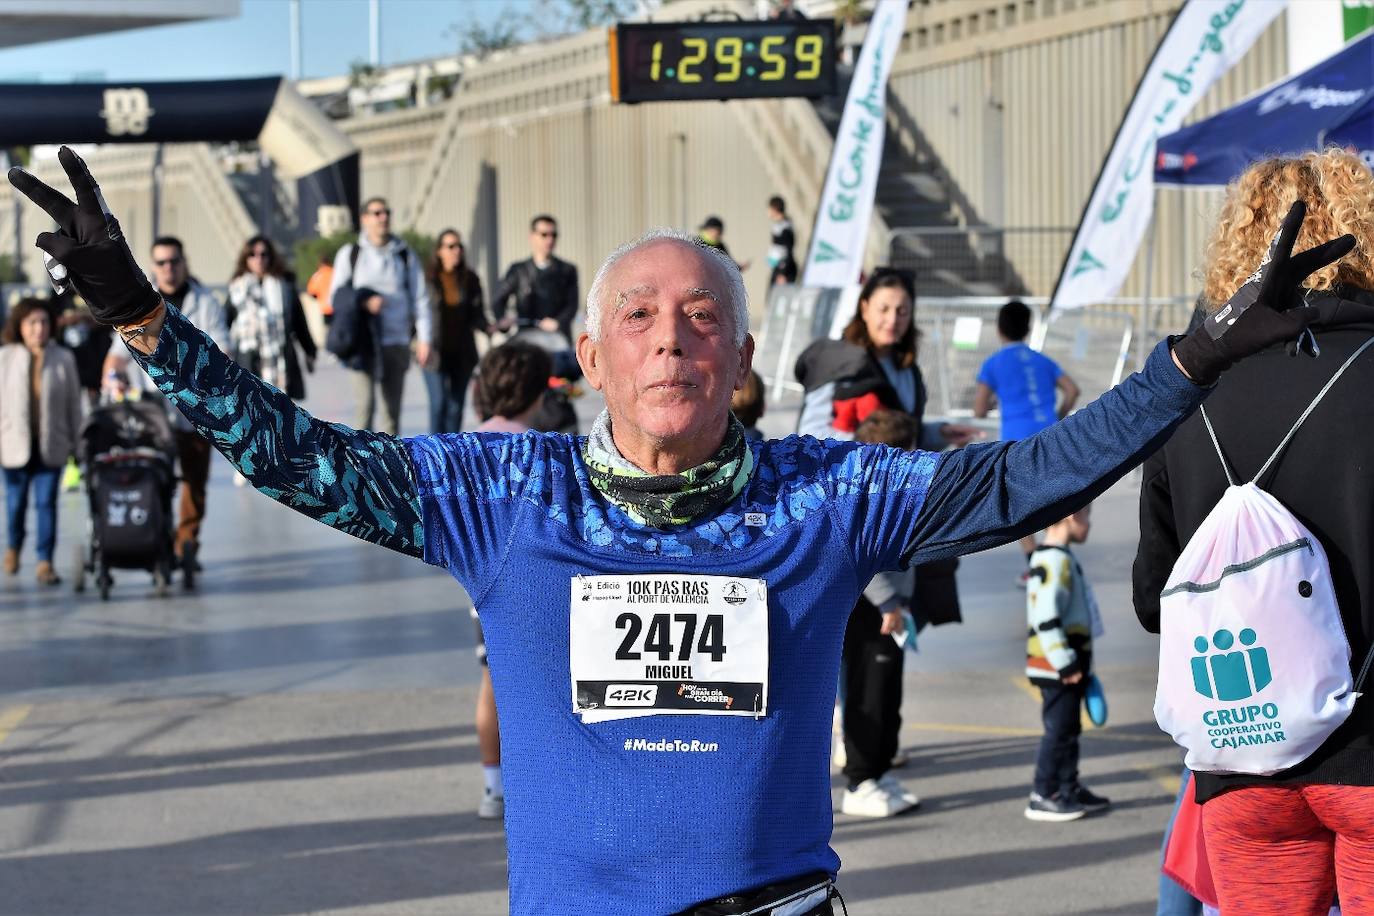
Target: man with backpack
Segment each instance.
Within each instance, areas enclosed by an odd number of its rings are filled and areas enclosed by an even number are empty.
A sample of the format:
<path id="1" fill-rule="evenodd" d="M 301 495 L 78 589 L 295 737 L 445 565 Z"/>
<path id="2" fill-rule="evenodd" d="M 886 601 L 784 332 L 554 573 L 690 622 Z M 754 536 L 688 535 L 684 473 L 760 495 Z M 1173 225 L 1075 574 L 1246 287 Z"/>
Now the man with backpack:
<path id="1" fill-rule="evenodd" d="M 354 422 L 355 428 L 372 429 L 378 385 L 381 389 L 384 412 L 382 432 L 397 435 L 406 373 L 411 362 L 411 338 L 415 338 L 415 357 L 422 365 L 427 361 L 432 340 L 429 294 L 418 255 L 402 240 L 390 233 L 391 210 L 385 198 L 374 197 L 365 202 L 360 211 L 362 230 L 356 243 L 343 246 L 336 256 L 329 298 L 335 312 L 327 347 L 351 370 L 358 403 Z"/>

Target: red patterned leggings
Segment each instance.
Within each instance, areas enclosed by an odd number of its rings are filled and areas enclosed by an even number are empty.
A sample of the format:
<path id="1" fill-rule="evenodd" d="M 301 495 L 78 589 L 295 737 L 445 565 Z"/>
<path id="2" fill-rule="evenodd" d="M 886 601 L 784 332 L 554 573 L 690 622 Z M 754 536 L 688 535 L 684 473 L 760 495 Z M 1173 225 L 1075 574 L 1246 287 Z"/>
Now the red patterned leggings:
<path id="1" fill-rule="evenodd" d="M 1210 800 L 1203 807 L 1203 827 L 1209 864 L 1224 916 L 1326 916 L 1338 891 L 1343 916 L 1374 916 L 1374 788 L 1326 785 L 1252 787 L 1229 791 Z"/>

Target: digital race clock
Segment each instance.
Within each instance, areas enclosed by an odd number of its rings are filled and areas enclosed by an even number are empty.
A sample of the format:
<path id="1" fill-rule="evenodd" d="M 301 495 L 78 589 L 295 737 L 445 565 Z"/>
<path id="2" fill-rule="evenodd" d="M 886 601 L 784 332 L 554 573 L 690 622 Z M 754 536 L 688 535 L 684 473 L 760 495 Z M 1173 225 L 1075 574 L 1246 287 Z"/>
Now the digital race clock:
<path id="1" fill-rule="evenodd" d="M 629 102 L 799 96 L 818 97 L 836 92 L 835 27 L 829 20 L 783 22 L 763 21 L 620 24 L 611 29 L 609 41 L 611 94 L 614 101 Z"/>

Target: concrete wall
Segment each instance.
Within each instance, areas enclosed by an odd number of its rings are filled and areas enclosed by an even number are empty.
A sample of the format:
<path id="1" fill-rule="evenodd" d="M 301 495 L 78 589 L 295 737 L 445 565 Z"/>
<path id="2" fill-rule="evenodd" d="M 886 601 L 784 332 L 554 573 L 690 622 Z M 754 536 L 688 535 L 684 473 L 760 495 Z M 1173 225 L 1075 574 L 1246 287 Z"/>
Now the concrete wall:
<path id="1" fill-rule="evenodd" d="M 413 203 L 415 179 L 434 144 L 436 135 L 447 111 L 443 105 L 378 114 L 362 115 L 335 123 L 358 145 L 360 153 L 360 185 L 364 200 L 371 196 L 385 196 L 394 209 L 393 225 L 408 226 L 414 223 Z"/>
<path id="2" fill-rule="evenodd" d="M 1154 49 L 1181 3 L 1176 0 L 1029 0 L 997 4 L 971 0 L 930 0 L 913 4 L 902 53 L 894 64 L 891 87 L 896 105 L 915 121 L 917 135 L 899 139 L 937 159 L 968 222 L 1010 226 L 1075 227 L 1128 103 Z M 1218 192 L 1160 190 L 1154 289 L 1156 295 L 1190 295 L 1194 290 L 1191 275 L 1200 262 L 1203 243 L 1220 196 Z M 1216 84 L 1189 116 L 1191 122 L 1232 104 L 1286 73 L 1286 20 L 1279 16 L 1239 64 Z M 1019 267 L 1035 289 L 1051 287 L 1070 237 L 1061 234 L 1057 258 L 1048 256 L 1029 235 L 1010 243 Z M 1122 294 L 1139 295 L 1144 290 L 1143 253 Z"/>
<path id="3" fill-rule="evenodd" d="M 458 92 L 444 106 L 359 117 L 340 123 L 362 148 L 362 193 L 388 197 L 399 224 L 434 232 L 449 225 L 464 231 L 474 265 L 489 288 L 509 262 L 526 256 L 528 219 L 546 211 L 561 220 L 560 254 L 580 266 L 584 286 L 610 249 L 650 228 L 667 225 L 692 231 L 707 214 L 722 217 L 732 254 L 754 264 L 745 276 L 756 310 L 766 291 L 767 198 L 776 192 L 788 197 L 803 256 L 830 142 L 802 100 L 614 106 L 608 101 L 605 33 L 594 31 L 495 55 L 467 70 Z M 890 142 L 902 143 L 942 173 L 957 215 L 967 223 L 1010 226 L 1073 227 L 1133 90 L 1180 0 L 915 0 L 893 75 Z M 238 243 L 252 231 L 251 221 L 202 146 L 168 147 L 162 229 L 185 236 L 197 272 L 210 281 L 226 280 Z M 1154 294 L 1190 295 L 1217 192 L 1161 191 Z M 150 147 L 110 147 L 90 160 L 140 254 L 151 237 Z M 1278 78 L 1285 71 L 1286 29 L 1281 16 L 1237 67 L 1199 105 L 1192 118 L 1208 115 Z M 1070 239 L 1063 230 L 1053 237 L 1015 236 L 1007 244 L 1017 268 L 1036 291 L 1049 287 Z M 692 15 L 705 0 L 681 0 L 664 7 L 664 15 Z M 1139 294 L 1145 287 L 1139 262 L 1123 293 Z M 0 218 L 0 251 L 9 251 L 10 222 Z M 29 212 L 22 235 L 42 230 L 36 213 Z M 45 177 L 60 174 L 52 162 L 37 169 Z M 0 185 L 0 213 L 4 213 L 9 188 Z"/>
<path id="4" fill-rule="evenodd" d="M 412 187 L 414 224 L 431 233 L 451 225 L 464 233 L 469 258 L 489 291 L 509 263 L 528 256 L 528 220 L 537 213 L 552 213 L 560 224 L 559 255 L 579 266 L 584 294 L 598 265 L 613 248 L 652 228 L 668 226 L 691 231 L 708 215 L 718 215 L 726 224 L 725 240 L 736 260 L 754 262 L 744 276 L 757 311 L 766 290 L 767 200 L 777 189 L 760 154 L 744 135 L 738 107 L 712 102 L 628 106 L 609 103 L 604 33 L 593 32 L 497 58 L 470 71 L 437 134 L 437 146 Z M 372 194 L 379 181 L 364 178 L 363 194 Z"/>
<path id="5" fill-rule="evenodd" d="M 158 232 L 182 238 L 193 274 L 210 285 L 227 282 L 241 246 L 257 229 L 205 144 L 178 144 L 165 146 L 163 164 L 163 192 Z M 154 230 L 152 194 L 153 145 L 105 146 L 85 156 L 112 211 L 117 217 L 136 257 L 146 267 Z M 37 234 L 51 228 L 51 223 L 40 209 L 24 200 L 19 229 L 25 269 L 31 282 L 47 284 L 40 253 L 32 244 Z M 0 252 L 14 251 L 11 188 L 7 181 L 0 184 Z M 69 184 L 56 158 L 36 162 L 31 170 L 46 183 L 70 193 Z"/>

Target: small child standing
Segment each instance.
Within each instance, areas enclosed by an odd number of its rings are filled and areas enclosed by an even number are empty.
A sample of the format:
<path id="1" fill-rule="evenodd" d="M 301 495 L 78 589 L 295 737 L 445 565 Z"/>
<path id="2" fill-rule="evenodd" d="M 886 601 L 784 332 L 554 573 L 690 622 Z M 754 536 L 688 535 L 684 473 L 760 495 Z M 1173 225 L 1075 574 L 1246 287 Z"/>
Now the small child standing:
<path id="1" fill-rule="evenodd" d="M 1043 543 L 1031 553 L 1027 598 L 1028 636 L 1026 674 L 1041 691 L 1044 733 L 1039 748 L 1032 791 L 1024 814 L 1029 820 L 1053 822 L 1071 821 L 1108 807 L 1109 801 L 1080 785 L 1078 771 L 1082 708 L 1091 668 L 1092 641 L 1097 613 L 1091 590 L 1069 545 L 1085 543 L 1090 531 L 1090 507 L 1086 507 L 1047 528 Z"/>

